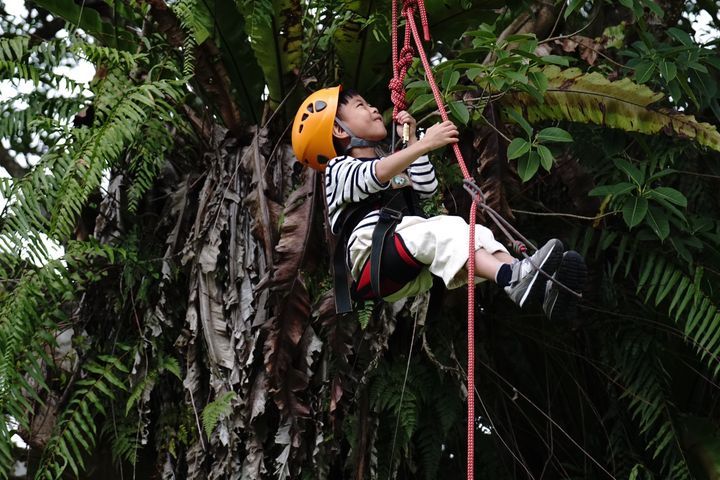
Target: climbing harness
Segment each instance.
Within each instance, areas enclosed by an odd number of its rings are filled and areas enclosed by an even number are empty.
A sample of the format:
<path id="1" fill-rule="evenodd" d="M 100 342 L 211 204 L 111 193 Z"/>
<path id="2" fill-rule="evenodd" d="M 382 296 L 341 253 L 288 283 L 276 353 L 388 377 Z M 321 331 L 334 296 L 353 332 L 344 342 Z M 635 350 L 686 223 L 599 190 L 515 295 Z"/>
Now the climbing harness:
<path id="1" fill-rule="evenodd" d="M 484 210 L 511 241 L 515 250 L 528 259 L 527 245 L 536 248 L 486 203 L 484 195 L 468 171 L 458 144 L 454 143 L 452 148 L 464 179 L 464 188 L 471 194 L 472 204 L 469 214 L 469 231 L 468 274 L 468 325 L 467 329 L 468 345 L 467 383 L 468 397 L 467 426 L 467 479 L 474 479 L 474 435 L 475 431 L 474 378 L 474 357 L 475 291 L 473 287 L 475 275 L 475 230 L 477 208 Z M 393 106 L 393 120 L 396 121 L 398 113 L 407 108 L 403 81 L 409 66 L 413 62 L 414 53 L 411 37 L 414 42 L 440 115 L 443 121 L 449 120 L 439 89 L 432 73 L 431 67 L 421 41 L 415 19 L 415 11 L 419 13 L 425 42 L 430 40 L 428 22 L 423 0 L 403 0 L 401 12 L 406 21 L 403 46 L 398 53 L 398 37 L 399 23 L 398 18 L 399 0 L 392 0 L 392 29 L 391 36 L 392 48 L 393 76 L 389 84 Z M 531 261 L 535 269 L 541 272 L 544 276 L 575 296 L 580 297 L 579 293 L 573 291 L 539 268 Z M 510 233 L 510 229 L 523 240 L 517 240 Z"/>
<path id="2" fill-rule="evenodd" d="M 400 237 L 394 232 L 404 215 L 424 216 L 419 205 L 419 199 L 409 182 L 397 188 L 384 190 L 362 201 L 348 206 L 338 221 L 337 242 L 333 260 L 336 313 L 341 314 L 353 311 L 353 300 L 360 301 L 384 297 L 396 292 L 419 275 L 423 265 L 418 262 L 409 251 Z M 346 246 L 355 227 L 366 215 L 375 210 L 379 211 L 378 221 L 373 229 L 371 255 L 363 267 L 357 282 L 350 283 L 347 269 Z"/>

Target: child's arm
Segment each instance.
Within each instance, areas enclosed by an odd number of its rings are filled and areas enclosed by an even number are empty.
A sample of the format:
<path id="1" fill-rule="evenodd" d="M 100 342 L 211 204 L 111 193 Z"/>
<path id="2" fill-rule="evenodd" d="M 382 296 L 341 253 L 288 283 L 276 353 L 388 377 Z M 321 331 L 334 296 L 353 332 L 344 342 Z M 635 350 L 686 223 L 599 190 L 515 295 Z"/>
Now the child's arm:
<path id="1" fill-rule="evenodd" d="M 436 124 L 429 128 L 422 139 L 417 141 L 410 141 L 408 147 L 378 161 L 375 168 L 375 174 L 378 180 L 383 183 L 387 182 L 396 175 L 402 172 L 415 160 L 422 155 L 448 144 L 457 143 L 459 133 L 455 125 L 450 121 Z M 410 139 L 414 139 L 414 132 L 411 131 Z M 398 121 L 401 122 L 401 116 L 398 114 Z"/>
<path id="2" fill-rule="evenodd" d="M 436 176 L 434 167 L 427 156 L 422 156 L 408 166 L 407 172 L 411 180 L 413 190 L 418 194 L 420 198 L 428 198 L 432 196 L 436 193 L 438 186 L 438 181 Z"/>

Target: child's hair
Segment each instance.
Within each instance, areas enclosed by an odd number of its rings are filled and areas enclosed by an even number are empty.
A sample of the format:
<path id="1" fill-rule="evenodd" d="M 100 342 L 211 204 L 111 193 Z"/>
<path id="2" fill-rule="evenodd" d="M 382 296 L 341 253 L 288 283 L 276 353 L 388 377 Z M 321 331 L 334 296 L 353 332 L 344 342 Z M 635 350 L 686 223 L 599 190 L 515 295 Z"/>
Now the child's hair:
<path id="1" fill-rule="evenodd" d="M 337 111 L 336 116 L 339 116 L 339 107 L 346 104 L 353 98 L 360 95 L 356 90 L 349 88 L 351 89 L 341 90 L 338 97 L 338 107 Z M 338 155 L 342 155 L 345 154 L 345 147 L 340 140 L 333 135 L 332 139 L 335 150 Z"/>
<path id="2" fill-rule="evenodd" d="M 351 99 L 360 95 L 356 90 L 351 88 L 340 91 L 338 99 L 338 107 L 342 105 L 346 105 Z M 339 107 L 338 110 L 339 112 Z"/>

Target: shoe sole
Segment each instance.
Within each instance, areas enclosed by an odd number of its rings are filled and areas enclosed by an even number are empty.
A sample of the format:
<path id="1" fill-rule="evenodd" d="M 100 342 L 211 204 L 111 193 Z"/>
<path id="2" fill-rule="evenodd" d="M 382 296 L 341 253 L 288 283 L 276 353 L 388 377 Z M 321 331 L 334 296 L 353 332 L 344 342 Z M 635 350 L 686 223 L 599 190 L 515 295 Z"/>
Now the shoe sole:
<path id="1" fill-rule="evenodd" d="M 568 251 L 562 256 L 562 260 L 556 274 L 556 279 L 562 284 L 581 294 L 586 280 L 587 270 L 584 261 L 581 255 L 574 251 Z M 563 289 L 559 289 L 558 295 L 554 305 L 551 310 L 550 320 L 554 321 L 574 319 L 577 315 L 577 305 L 579 300 L 576 296 L 569 293 Z"/>
<path id="2" fill-rule="evenodd" d="M 533 302 L 542 302 L 545 291 L 545 281 L 541 280 L 548 280 L 541 272 L 535 272 L 534 276 L 518 305 L 522 308 L 528 301 Z M 557 248 L 553 248 L 538 267 L 549 275 L 553 275 L 561 263 L 562 257 L 562 244 L 558 241 Z"/>

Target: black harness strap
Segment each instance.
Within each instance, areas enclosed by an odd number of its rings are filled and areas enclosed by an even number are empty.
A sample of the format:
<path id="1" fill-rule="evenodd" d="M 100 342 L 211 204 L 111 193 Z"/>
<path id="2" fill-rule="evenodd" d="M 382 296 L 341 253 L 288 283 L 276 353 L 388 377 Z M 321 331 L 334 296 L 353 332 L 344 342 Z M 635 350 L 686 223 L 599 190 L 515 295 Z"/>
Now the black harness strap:
<path id="1" fill-rule="evenodd" d="M 353 312 L 352 297 L 346 262 L 346 253 L 347 243 L 355 225 L 357 225 L 374 207 L 364 202 L 348 209 L 346 216 L 345 214 L 340 220 L 341 227 L 338 241 L 335 247 L 333 258 L 333 277 L 336 309 L 336 313 L 341 314 Z"/>
<path id="2" fill-rule="evenodd" d="M 352 299 L 347 274 L 347 270 L 345 266 L 345 251 L 339 243 L 335 250 L 333 258 L 333 276 L 336 311 L 337 314 L 344 314 L 352 311 Z"/>
<path id="3" fill-rule="evenodd" d="M 380 209 L 378 222 L 374 228 L 372 238 L 372 244 L 370 260 L 370 274 L 372 291 L 374 295 L 380 297 L 381 287 L 380 283 L 381 279 L 381 260 L 386 240 L 391 236 L 394 231 L 396 226 L 402 219 L 403 215 L 401 211 L 395 210 L 388 207 L 384 207 Z"/>

